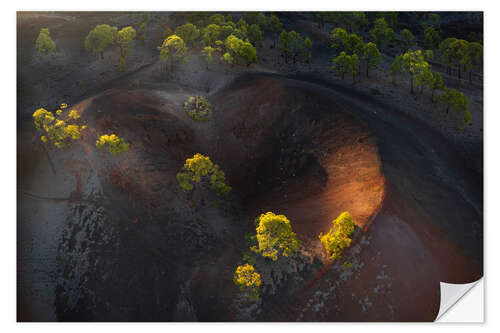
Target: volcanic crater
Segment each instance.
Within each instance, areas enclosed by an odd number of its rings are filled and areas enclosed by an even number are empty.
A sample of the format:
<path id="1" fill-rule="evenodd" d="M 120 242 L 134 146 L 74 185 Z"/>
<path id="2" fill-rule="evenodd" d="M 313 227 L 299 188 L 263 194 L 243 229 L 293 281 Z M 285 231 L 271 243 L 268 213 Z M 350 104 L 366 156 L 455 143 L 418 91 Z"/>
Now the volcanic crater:
<path id="1" fill-rule="evenodd" d="M 201 94 L 189 88 L 159 83 L 134 87 L 126 85 L 107 89 L 74 105 L 90 129 L 79 144 L 65 152 L 36 150 L 33 155 L 19 158 L 31 161 L 32 168 L 20 171 L 27 180 L 20 185 L 26 211 L 36 211 L 39 219 L 62 219 L 55 270 L 61 274 L 55 283 L 55 314 L 59 320 L 140 321 L 189 320 L 215 321 L 228 320 L 433 320 L 439 309 L 439 281 L 454 283 L 472 282 L 482 276 L 482 200 L 476 174 L 463 168 L 460 155 L 437 134 L 421 123 L 367 96 L 360 96 L 334 86 L 311 80 L 264 73 L 243 74 L 208 96 L 214 113 L 208 122 L 194 122 L 183 110 L 182 104 L 189 96 Z M 297 269 L 287 272 L 281 259 L 267 281 L 273 286 L 265 287 L 257 310 L 243 311 L 245 304 L 234 304 L 239 290 L 232 284 L 233 272 L 246 248 L 245 233 L 255 232 L 254 219 L 267 210 L 286 215 L 303 244 L 302 253 L 295 260 Z M 175 177 L 187 159 L 196 153 L 207 155 L 224 170 L 232 191 L 221 203 L 210 193 L 192 198 L 182 192 Z M 317 236 L 330 228 L 332 219 L 349 210 L 358 227 L 351 247 L 346 255 L 355 264 L 348 278 L 338 264 L 334 270 Z M 116 157 L 95 149 L 95 135 L 114 133 L 130 141 L 130 150 Z M 60 215 L 42 202 L 60 199 Z M 35 184 L 42 179 L 34 173 L 52 174 L 49 184 Z M 273 264 L 263 260 L 256 264 L 265 267 Z"/>

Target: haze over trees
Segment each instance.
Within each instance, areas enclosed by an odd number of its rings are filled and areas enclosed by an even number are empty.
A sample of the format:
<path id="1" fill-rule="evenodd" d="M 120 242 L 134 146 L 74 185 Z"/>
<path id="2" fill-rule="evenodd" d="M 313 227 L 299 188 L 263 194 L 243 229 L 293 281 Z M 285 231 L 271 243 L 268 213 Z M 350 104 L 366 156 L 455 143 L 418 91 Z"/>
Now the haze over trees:
<path id="1" fill-rule="evenodd" d="M 55 43 L 50 36 L 50 33 L 48 28 L 42 28 L 40 31 L 39 35 L 37 38 L 35 45 L 38 52 L 38 53 L 43 54 L 49 54 L 55 52 L 56 48 L 56 44 Z"/>

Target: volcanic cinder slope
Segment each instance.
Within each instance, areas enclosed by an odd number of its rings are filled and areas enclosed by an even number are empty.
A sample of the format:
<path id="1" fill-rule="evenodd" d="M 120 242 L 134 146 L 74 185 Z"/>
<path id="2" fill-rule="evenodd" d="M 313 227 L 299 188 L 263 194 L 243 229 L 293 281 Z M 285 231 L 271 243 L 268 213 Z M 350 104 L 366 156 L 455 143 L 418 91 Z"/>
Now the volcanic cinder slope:
<path id="1" fill-rule="evenodd" d="M 213 118 L 203 123 L 193 121 L 184 112 L 181 104 L 198 90 L 153 81 L 133 88 L 127 82 L 88 98 L 75 105 L 90 130 L 79 143 L 67 150 L 42 149 L 32 131 L 18 133 L 18 307 L 20 320 L 110 320 L 114 321 L 225 320 L 433 320 L 439 310 L 439 281 L 464 284 L 482 277 L 482 191 L 478 175 L 464 168 L 460 155 L 441 137 L 421 123 L 367 96 L 357 95 L 347 89 L 309 80 L 261 73 L 243 75 L 208 97 L 213 107 Z M 232 282 L 233 272 L 246 248 L 245 232 L 252 232 L 254 218 L 267 210 L 286 215 L 303 243 L 302 253 L 291 261 L 257 262 L 263 272 L 264 286 L 261 300 L 252 306 L 239 301 L 239 292 Z M 207 192 L 191 200 L 179 187 L 175 177 L 186 159 L 197 153 L 205 154 L 222 167 L 233 190 L 219 206 L 216 197 Z M 333 218 L 343 211 L 350 211 L 358 227 L 352 246 L 344 256 L 353 263 L 349 270 L 332 264 L 323 251 L 317 234 L 327 231 Z M 95 135 L 114 132 L 131 142 L 130 150 L 116 157 L 95 149 Z"/>

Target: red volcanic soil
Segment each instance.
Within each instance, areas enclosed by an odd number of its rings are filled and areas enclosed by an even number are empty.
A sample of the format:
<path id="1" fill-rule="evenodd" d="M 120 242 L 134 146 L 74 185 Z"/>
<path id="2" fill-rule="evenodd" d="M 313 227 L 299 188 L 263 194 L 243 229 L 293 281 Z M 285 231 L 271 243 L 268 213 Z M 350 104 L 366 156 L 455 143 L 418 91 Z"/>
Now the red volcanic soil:
<path id="1" fill-rule="evenodd" d="M 229 167 L 228 173 L 233 184 L 240 186 L 249 192 L 246 198 L 252 203 L 246 207 L 249 217 L 270 210 L 284 214 L 291 219 L 295 230 L 301 239 L 313 247 L 317 246 L 319 233 L 328 231 L 334 218 L 344 211 L 349 211 L 360 228 L 366 229 L 380 208 L 384 195 L 384 180 L 376 143 L 369 128 L 357 119 L 344 111 L 341 106 L 333 103 L 326 104 L 316 101 L 317 105 L 308 100 L 311 96 L 291 89 L 275 79 L 265 78 L 233 90 L 226 91 L 214 97 L 218 113 L 223 114 L 222 125 L 219 129 L 225 146 L 219 150 L 224 164 Z M 314 255 L 322 256 L 323 252 L 320 248 Z M 257 183 L 249 174 L 258 178 Z M 279 165 L 270 159 L 280 161 Z"/>

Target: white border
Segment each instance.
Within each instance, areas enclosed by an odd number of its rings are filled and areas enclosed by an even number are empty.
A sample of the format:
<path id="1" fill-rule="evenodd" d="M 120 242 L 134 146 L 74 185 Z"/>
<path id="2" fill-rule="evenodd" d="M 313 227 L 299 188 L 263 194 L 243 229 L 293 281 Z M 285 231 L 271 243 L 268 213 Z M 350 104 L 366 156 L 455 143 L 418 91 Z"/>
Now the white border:
<path id="1" fill-rule="evenodd" d="M 497 97 L 499 86 L 498 54 L 500 54 L 497 42 L 500 29 L 500 16 L 494 1 L 466 0 L 443 1 L 421 0 L 417 2 L 387 1 L 354 1 L 342 2 L 334 0 L 280 1 L 257 0 L 241 3 L 235 1 L 223 0 L 180 2 L 144 0 L 134 2 L 89 0 L 85 1 L 49 0 L 40 1 L 30 0 L 28 1 L 4 1 L 0 12 L 2 28 L 2 91 L 2 111 L 0 138 L 2 145 L 2 158 L 0 175 L 2 212 L 1 227 L 0 256 L 3 267 L 0 274 L 0 315 L 3 332 L 19 331 L 58 332 L 108 331 L 118 329 L 122 332 L 153 331 L 164 332 L 192 330 L 214 332 L 226 331 L 239 333 L 283 330 L 302 333 L 306 330 L 364 330 L 368 329 L 372 332 L 391 332 L 432 330 L 437 329 L 470 332 L 483 327 L 499 329 L 500 319 L 493 304 L 499 295 L 500 276 L 497 261 L 500 216 L 497 191 L 500 186 L 499 178 L 500 166 L 498 154 L 500 140 L 499 121 L 500 109 Z M 16 17 L 15 10 L 57 10 L 75 10 L 256 10 L 448 10 L 485 10 L 485 118 L 485 229 L 485 274 L 487 287 L 486 302 L 485 325 L 385 324 L 207 324 L 203 326 L 191 324 L 15 324 L 16 305 L 15 301 L 16 293 L 16 179 L 15 175 L 16 147 Z"/>

